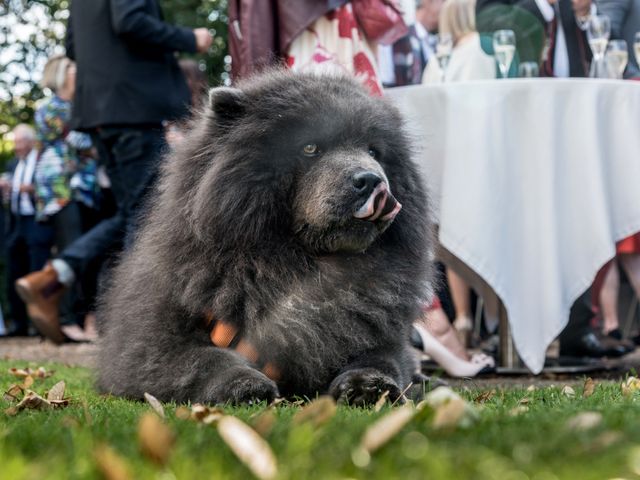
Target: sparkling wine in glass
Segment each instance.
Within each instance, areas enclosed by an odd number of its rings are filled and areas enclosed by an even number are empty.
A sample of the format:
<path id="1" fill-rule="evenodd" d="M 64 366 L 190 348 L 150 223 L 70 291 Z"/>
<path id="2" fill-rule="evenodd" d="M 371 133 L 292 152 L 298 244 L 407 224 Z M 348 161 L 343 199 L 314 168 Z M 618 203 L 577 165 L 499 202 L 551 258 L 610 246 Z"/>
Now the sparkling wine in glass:
<path id="1" fill-rule="evenodd" d="M 453 43 L 451 35 L 448 33 L 442 33 L 438 35 L 438 41 L 436 47 L 436 56 L 441 72 L 441 78 L 444 83 L 446 71 L 450 58 L 453 47 Z"/>
<path id="2" fill-rule="evenodd" d="M 539 65 L 535 62 L 528 61 L 526 62 L 520 62 L 518 70 L 519 77 L 526 78 L 533 78 L 539 76 Z"/>
<path id="3" fill-rule="evenodd" d="M 640 67 L 640 32 L 636 32 L 634 39 L 634 50 L 636 62 Z"/>
<path id="4" fill-rule="evenodd" d="M 516 43 L 515 34 L 512 30 L 499 30 L 493 33 L 493 43 L 494 55 L 499 67 L 501 78 L 507 78 L 509 70 L 515 54 Z"/>
<path id="5" fill-rule="evenodd" d="M 606 52 L 607 65 L 611 76 L 617 79 L 622 79 L 624 71 L 628 62 L 628 53 L 626 40 L 610 40 Z"/>
<path id="6" fill-rule="evenodd" d="M 605 55 L 610 34 L 610 19 L 605 15 L 595 15 L 590 18 L 587 28 L 587 38 L 593 54 L 593 58 L 590 75 L 592 77 L 602 77 L 606 76 L 607 70 L 604 60 Z"/>

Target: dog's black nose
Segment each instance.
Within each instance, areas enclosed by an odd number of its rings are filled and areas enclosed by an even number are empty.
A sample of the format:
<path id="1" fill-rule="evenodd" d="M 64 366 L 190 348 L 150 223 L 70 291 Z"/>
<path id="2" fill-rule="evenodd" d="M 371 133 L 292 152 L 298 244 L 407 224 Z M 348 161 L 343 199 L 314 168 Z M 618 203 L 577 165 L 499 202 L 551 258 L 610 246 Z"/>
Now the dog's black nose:
<path id="1" fill-rule="evenodd" d="M 353 175 L 352 180 L 353 185 L 356 191 L 360 194 L 367 196 L 371 193 L 374 189 L 382 180 L 380 176 L 373 172 L 369 171 L 362 171 L 364 172 L 359 172 Z"/>

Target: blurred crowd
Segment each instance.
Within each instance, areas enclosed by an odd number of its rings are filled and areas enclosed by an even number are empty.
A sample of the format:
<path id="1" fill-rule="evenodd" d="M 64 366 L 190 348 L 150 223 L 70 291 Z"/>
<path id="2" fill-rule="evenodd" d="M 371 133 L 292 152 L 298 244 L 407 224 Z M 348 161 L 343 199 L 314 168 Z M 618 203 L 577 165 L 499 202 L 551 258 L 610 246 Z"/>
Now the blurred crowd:
<path id="1" fill-rule="evenodd" d="M 4 334 L 11 336 L 40 334 L 55 342 L 96 340 L 95 301 L 103 274 L 116 253 L 128 245 L 147 194 L 154 183 L 163 153 L 183 140 L 183 121 L 204 101 L 208 80 L 196 59 L 177 60 L 177 54 L 205 55 L 213 40 L 209 30 L 171 25 L 164 21 L 158 0 L 71 0 L 65 53 L 48 59 L 40 83 L 47 95 L 38 106 L 33 125 L 21 124 L 13 129 L 15 157 L 1 177 L 7 298 Z M 640 0 L 303 0 L 229 1 L 229 43 L 234 81 L 276 64 L 295 70 L 338 70 L 358 77 L 373 95 L 384 95 L 384 88 L 513 77 L 599 77 L 632 79 L 640 76 L 635 50 L 640 54 Z M 438 297 L 424 307 L 423 317 L 417 320 L 413 344 L 452 376 L 472 376 L 494 369 L 495 341 L 500 305 L 493 292 L 473 292 L 460 272 L 442 267 Z M 617 257 L 601 270 L 592 287 L 575 305 L 567 332 L 561 339 L 561 353 L 575 357 L 621 356 L 635 348 L 634 340 L 622 337 L 617 309 L 621 278 L 640 297 L 640 240 L 634 236 L 620 243 Z"/>

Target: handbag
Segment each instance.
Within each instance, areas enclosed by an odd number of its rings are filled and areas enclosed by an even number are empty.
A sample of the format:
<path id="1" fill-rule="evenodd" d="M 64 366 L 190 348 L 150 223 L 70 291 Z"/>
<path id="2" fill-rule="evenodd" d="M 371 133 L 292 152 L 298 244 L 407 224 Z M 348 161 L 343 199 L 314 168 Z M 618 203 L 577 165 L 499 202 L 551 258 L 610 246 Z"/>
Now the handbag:
<path id="1" fill-rule="evenodd" d="M 371 41 L 375 41 L 384 44 L 391 44 L 404 36 L 408 33 L 408 28 L 403 19 L 402 14 L 394 0 L 352 0 L 352 8 L 358 24 L 362 29 L 367 39 Z"/>

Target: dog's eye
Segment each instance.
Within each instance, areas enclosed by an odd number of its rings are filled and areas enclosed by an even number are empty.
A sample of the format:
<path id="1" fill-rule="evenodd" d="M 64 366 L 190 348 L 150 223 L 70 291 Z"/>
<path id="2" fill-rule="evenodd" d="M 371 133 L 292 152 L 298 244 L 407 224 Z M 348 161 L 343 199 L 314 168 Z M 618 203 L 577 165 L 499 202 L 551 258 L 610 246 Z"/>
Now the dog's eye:
<path id="1" fill-rule="evenodd" d="M 370 147 L 368 151 L 368 153 L 372 158 L 376 159 L 379 157 L 379 153 L 375 148 L 371 147 Z"/>
<path id="2" fill-rule="evenodd" d="M 303 148 L 303 153 L 308 156 L 313 156 L 318 154 L 319 153 L 319 149 L 317 145 L 318 144 L 306 144 Z"/>

